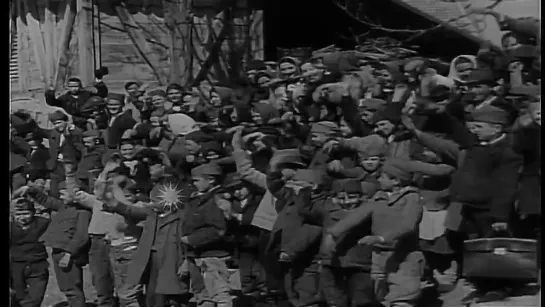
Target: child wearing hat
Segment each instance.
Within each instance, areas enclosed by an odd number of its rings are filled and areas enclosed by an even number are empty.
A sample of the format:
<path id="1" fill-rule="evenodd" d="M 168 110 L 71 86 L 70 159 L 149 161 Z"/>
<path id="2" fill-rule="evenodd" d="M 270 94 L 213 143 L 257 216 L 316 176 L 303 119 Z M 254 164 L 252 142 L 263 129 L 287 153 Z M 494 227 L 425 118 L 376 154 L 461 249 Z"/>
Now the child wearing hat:
<path id="1" fill-rule="evenodd" d="M 330 306 L 365 306 L 373 302 L 372 284 L 370 272 L 371 268 L 371 246 L 358 244 L 358 240 L 363 236 L 371 233 L 371 223 L 364 223 L 341 240 L 335 252 L 320 253 L 321 264 L 320 279 L 320 285 L 326 301 Z M 318 219 L 323 230 L 327 229 L 352 212 L 352 210 L 360 206 L 365 206 L 362 187 L 360 181 L 356 179 L 340 179 L 333 181 L 330 202 L 323 202 L 321 206 L 313 206 L 311 211 Z"/>
<path id="2" fill-rule="evenodd" d="M 130 110 L 122 110 L 125 102 L 125 96 L 121 94 L 109 93 L 108 95 L 106 108 L 107 112 L 106 117 L 105 126 L 98 128 L 105 129 L 104 134 L 104 140 L 107 147 L 111 149 L 116 149 L 125 131 L 132 129 L 137 122 L 134 119 Z"/>
<path id="3" fill-rule="evenodd" d="M 76 177 L 82 189 L 91 192 L 94 186 L 94 181 L 97 177 L 103 167 L 102 163 L 103 157 L 106 153 L 106 148 L 100 142 L 100 135 L 98 131 L 94 130 L 90 130 L 83 132 L 82 137 L 85 148 L 84 152 L 82 153 L 82 157 L 78 164 Z"/>
<path id="4" fill-rule="evenodd" d="M 303 225 L 304 221 L 295 202 L 300 191 L 311 189 L 316 193 L 320 191 L 319 187 L 323 182 L 324 173 L 320 171 L 300 169 L 306 166 L 301 161 L 301 155 L 298 149 L 287 149 L 277 151 L 271 160 L 266 180 L 268 190 L 276 199 L 275 208 L 278 215 L 271 230 L 270 238 L 264 253 L 273 255 L 284 264 L 284 268 L 267 274 L 290 282 L 283 286 L 290 302 L 295 306 L 313 306 L 320 301 L 317 288 L 318 276 L 317 272 L 318 266 L 316 258 L 319 246 L 319 238 L 321 234 L 321 227 L 309 224 Z"/>
<path id="5" fill-rule="evenodd" d="M 90 266 L 91 272 L 96 280 L 97 293 L 100 293 L 103 304 L 108 304 L 113 298 L 114 287 L 121 306 L 143 306 L 143 290 L 141 284 L 129 284 L 127 279 L 131 263 L 137 253 L 138 241 L 142 233 L 142 227 L 133 220 L 116 213 L 112 214 L 108 209 L 112 202 L 117 201 L 130 205 L 143 207 L 144 203 L 136 201 L 135 182 L 123 175 L 114 175 L 105 182 L 106 187 L 95 195 L 90 194 L 80 191 L 76 196 L 79 205 L 92 211 L 93 213 L 89 229 L 89 234 L 91 238 L 91 249 L 96 248 L 96 253 L 90 253 Z M 110 174 L 110 166 L 105 171 Z"/>
<path id="6" fill-rule="evenodd" d="M 371 221 L 371 235 L 364 236 L 358 243 L 365 245 L 373 246 L 371 273 L 375 289 L 375 296 L 378 301 L 389 306 L 415 306 L 416 301 L 420 294 L 420 283 L 423 273 L 425 259 L 423 255 L 419 250 L 417 228 L 422 216 L 422 207 L 420 203 L 418 188 L 411 186 L 414 171 L 410 161 L 397 158 L 390 158 L 384 163 L 379 180 L 381 190 L 373 198 L 372 202 L 368 205 L 357 208 L 349 215 L 342 219 L 328 230 L 323 242 L 322 249 L 326 251 L 334 250 L 340 239 L 354 231 L 355 227 L 367 221 Z"/>
<path id="7" fill-rule="evenodd" d="M 12 218 L 10 218 L 10 242 L 9 246 L 10 256 L 10 272 L 11 286 L 15 292 L 15 301 L 21 306 L 29 306 L 40 307 L 44 297 L 48 282 L 49 272 L 48 270 L 49 264 L 47 260 L 48 256 L 45 245 L 40 239 L 47 229 L 49 225 L 49 219 L 41 217 L 35 216 L 35 209 L 32 201 L 24 198 L 20 198 L 12 200 Z"/>
<path id="8" fill-rule="evenodd" d="M 472 238 L 481 238 L 493 232 L 508 230 L 508 223 L 517 193 L 519 174 L 523 161 L 522 157 L 513 150 L 512 143 L 504 130 L 509 121 L 507 112 L 492 105 L 485 105 L 473 111 L 467 125 L 476 140 L 474 144 L 466 149 L 461 149 L 458 145 L 413 128 L 413 133 L 422 144 L 436 153 L 457 162 L 458 166 L 452 177 L 452 182 L 449 189 L 450 195 L 450 203 L 445 223 L 446 229 L 466 235 Z M 495 281 L 487 280 L 482 284 L 476 285 L 482 295 L 489 293 L 494 296 L 503 292 L 503 286 Z"/>
<path id="9" fill-rule="evenodd" d="M 232 250 L 231 244 L 226 238 L 227 224 L 224 213 L 225 209 L 230 211 L 229 204 L 219 198 L 217 192 L 220 187 L 223 174 L 222 169 L 216 164 L 211 163 L 198 166 L 192 169 L 191 174 L 196 191 L 191 195 L 185 209 L 184 216 L 186 217 L 181 230 L 181 238 L 186 254 L 186 262 L 181 270 L 184 275 L 189 275 L 192 282 L 191 290 L 198 304 L 204 306 L 215 306 L 222 307 L 231 306 L 232 300 L 230 292 L 229 271 L 227 266 Z"/>
<path id="10" fill-rule="evenodd" d="M 318 170 L 302 169 L 295 170 L 288 168 L 290 164 L 285 164 L 286 160 L 295 154 L 298 150 L 284 150 L 286 155 L 279 156 L 278 151 L 271 161 L 270 171 L 267 175 L 267 185 L 272 194 L 278 197 L 276 204 L 278 216 L 273 227 L 267 250 L 273 250 L 277 248 L 276 244 L 280 243 L 278 260 L 284 264 L 284 270 L 285 290 L 289 300 L 294 306 L 317 306 L 321 301 L 318 286 L 318 254 L 319 244 L 322 228 L 316 224 L 305 223 L 305 217 L 308 195 L 312 195 L 312 203 L 327 200 L 321 192 L 326 184 L 324 172 Z"/>
<path id="11" fill-rule="evenodd" d="M 49 119 L 55 128 L 48 132 L 49 150 L 49 154 L 50 158 L 47 162 L 47 166 L 51 173 L 51 189 L 52 195 L 58 195 L 58 189 L 57 184 L 65 179 L 65 176 L 71 176 L 75 174 L 75 169 L 84 149 L 81 138 L 83 131 L 69 122 L 69 117 L 63 112 L 58 110 L 49 114 Z"/>
<path id="12" fill-rule="evenodd" d="M 72 306 L 85 306 L 85 297 L 83 289 L 83 267 L 88 263 L 88 228 L 92 213 L 88 210 L 82 209 L 74 205 L 74 199 L 67 190 L 76 190 L 76 188 L 68 186 L 63 181 L 59 185 L 60 198 L 56 198 L 48 196 L 43 192 L 31 187 L 22 187 L 21 195 L 29 197 L 49 210 L 56 211 L 56 214 L 52 216 L 51 225 L 48 229 L 43 238 L 47 245 L 52 248 L 52 258 L 56 277 L 59 288 L 65 295 L 71 307 Z M 68 182 L 70 186 L 73 183 Z"/>
<path id="13" fill-rule="evenodd" d="M 140 205 L 133 201 L 126 199 L 126 196 L 117 194 L 124 188 L 120 185 L 111 185 L 110 196 L 105 192 L 104 210 L 118 214 L 136 223 L 144 221 L 141 235 L 136 252 L 132 257 L 124 283 L 134 290 L 139 285 L 146 285 L 146 306 L 163 306 L 167 304 L 177 306 L 184 306 L 188 305 L 189 282 L 186 278 L 182 278 L 176 273 L 184 260 L 185 254 L 181 238 L 184 215 L 183 197 L 182 192 L 175 181 L 166 181 L 159 185 L 151 203 Z"/>

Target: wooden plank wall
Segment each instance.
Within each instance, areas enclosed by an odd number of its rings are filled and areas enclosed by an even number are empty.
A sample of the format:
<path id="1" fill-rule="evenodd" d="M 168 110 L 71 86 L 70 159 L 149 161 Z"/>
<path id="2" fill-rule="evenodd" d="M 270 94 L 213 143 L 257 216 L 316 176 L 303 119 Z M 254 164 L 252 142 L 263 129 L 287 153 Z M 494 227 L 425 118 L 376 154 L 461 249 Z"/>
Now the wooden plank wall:
<path id="1" fill-rule="evenodd" d="M 125 81 L 136 80 L 146 82 L 157 83 L 157 77 L 153 72 L 148 62 L 142 58 L 127 31 L 127 27 L 138 27 L 139 36 L 136 40 L 140 45 L 144 39 L 146 53 L 153 53 L 155 68 L 166 76 L 165 85 L 172 77 L 170 73 L 172 62 L 178 62 L 179 76 L 175 77 L 179 80 L 184 71 L 184 65 L 192 61 L 170 61 L 177 54 L 187 60 L 186 50 L 179 45 L 173 54 L 171 48 L 173 33 L 166 27 L 164 18 L 155 14 L 158 9 L 135 11 L 132 7 L 127 10 L 129 14 L 127 23 L 122 23 L 116 12 L 100 13 L 101 22 L 100 27 L 102 39 L 102 65 L 108 66 L 110 74 L 104 79 L 112 89 L 121 90 Z M 262 11 L 237 10 L 233 16 L 232 26 L 233 34 L 221 44 L 220 62 L 213 66 L 209 78 L 213 80 L 217 78 L 220 69 L 228 74 L 230 66 L 236 64 L 235 57 L 228 59 L 232 49 L 242 49 L 245 44 L 249 45 L 241 60 L 246 61 L 250 58 L 263 58 L 263 24 Z M 31 39 L 24 18 L 17 18 L 16 22 L 19 40 L 19 61 L 20 75 L 19 88 L 14 88 L 13 91 L 43 89 L 44 80 L 35 56 L 35 47 Z M 207 49 L 219 33 L 223 24 L 221 19 L 223 13 L 210 12 L 193 18 L 192 44 L 198 49 L 193 60 L 193 75 L 197 74 L 202 63 L 197 58 L 201 59 L 207 55 Z M 67 35 L 64 7 L 57 5 L 55 18 L 48 17 L 47 28 L 54 28 L 55 36 L 48 35 L 47 41 L 53 41 L 57 47 L 55 54 L 57 56 L 63 41 L 62 37 Z M 77 31 L 72 31 L 66 58 L 66 71 L 61 72 L 67 76 L 78 75 L 79 71 L 77 43 Z M 57 0 L 41 0 L 37 6 L 42 22 L 38 24 L 42 32 L 46 29 L 45 22 L 46 1 L 60 2 Z M 173 31 L 177 39 L 182 38 L 179 31 Z M 32 2 L 37 0 L 17 0 Z M 58 65 L 54 70 L 58 72 Z M 98 22 L 95 16 L 95 24 Z M 210 26 L 213 31 L 209 31 Z"/>
<path id="2" fill-rule="evenodd" d="M 62 31 L 66 28 L 66 19 L 62 17 L 65 13 L 65 5 L 64 1 L 53 0 L 41 1 L 37 2 L 34 0 L 17 0 L 15 4 L 17 13 L 18 13 L 14 23 L 16 27 L 18 43 L 18 63 L 19 75 L 18 84 L 13 84 L 12 89 L 12 94 L 16 94 L 32 91 L 42 91 L 47 83 L 53 83 L 57 69 L 56 64 L 56 60 L 64 42 L 63 36 L 69 36 L 65 75 L 76 75 L 78 72 L 78 66 L 73 64 L 77 58 L 77 38 L 73 30 L 73 25 L 68 33 Z M 42 47 L 33 43 L 35 39 L 43 41 Z M 37 58 L 37 52 L 44 54 Z M 44 66 L 40 66 L 40 58 Z M 29 31 L 32 27 L 33 31 Z"/>

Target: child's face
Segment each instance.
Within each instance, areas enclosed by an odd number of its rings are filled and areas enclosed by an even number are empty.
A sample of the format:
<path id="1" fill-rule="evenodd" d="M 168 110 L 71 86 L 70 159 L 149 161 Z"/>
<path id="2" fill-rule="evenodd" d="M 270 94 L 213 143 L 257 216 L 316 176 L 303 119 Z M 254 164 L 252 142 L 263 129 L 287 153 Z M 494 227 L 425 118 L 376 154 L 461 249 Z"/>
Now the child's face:
<path id="1" fill-rule="evenodd" d="M 394 124 L 387 120 L 383 120 L 376 123 L 374 131 L 378 134 L 384 136 L 382 137 L 387 137 L 391 135 L 393 133 L 395 126 Z"/>
<path id="2" fill-rule="evenodd" d="M 125 159 L 130 159 L 133 157 L 135 149 L 134 145 L 130 144 L 124 144 L 120 146 L 120 152 L 121 156 Z"/>
<path id="3" fill-rule="evenodd" d="M 541 126 L 541 102 L 537 103 L 531 108 L 530 109 L 530 114 L 535 123 Z"/>
<path id="4" fill-rule="evenodd" d="M 206 160 L 210 162 L 211 161 L 219 159 L 220 157 L 219 153 L 216 152 L 212 150 L 211 150 L 207 152 L 206 151 L 205 156 Z"/>
<path id="5" fill-rule="evenodd" d="M 193 184 L 197 189 L 200 192 L 205 192 L 209 190 L 212 187 L 213 181 L 208 178 L 200 177 L 193 177 Z"/>
<path id="6" fill-rule="evenodd" d="M 357 193 L 354 193 L 338 192 L 334 198 L 335 202 L 336 202 L 344 207 L 353 207 L 360 203 L 361 195 Z"/>
<path id="7" fill-rule="evenodd" d="M 360 163 L 363 168 L 368 172 L 374 172 L 379 168 L 381 160 L 380 157 L 376 156 L 372 156 L 374 157 L 369 157 L 361 159 Z"/>
<path id="8" fill-rule="evenodd" d="M 386 191 L 392 191 L 394 187 L 398 186 L 399 182 L 398 180 L 391 177 L 387 174 L 386 173 L 382 173 L 380 177 L 378 179 L 379 185 L 380 183 L 381 190 Z"/>
<path id="9" fill-rule="evenodd" d="M 242 200 L 246 199 L 249 195 L 249 191 L 246 187 L 242 187 L 240 190 L 236 190 L 234 194 L 234 195 L 237 199 Z"/>
<path id="10" fill-rule="evenodd" d="M 186 140 L 185 143 L 185 150 L 186 150 L 188 154 L 195 155 L 199 152 L 200 146 L 194 141 L 190 140 Z"/>
<path id="11" fill-rule="evenodd" d="M 500 133 L 501 135 L 502 127 L 503 126 L 494 124 L 481 122 L 467 122 L 466 126 L 467 126 L 470 132 L 477 137 L 479 141 L 490 141 L 496 138 Z"/>
<path id="12" fill-rule="evenodd" d="M 29 224 L 33 220 L 34 214 L 34 212 L 29 210 L 16 210 L 14 213 L 14 218 L 16 222 L 20 224 L 25 226 Z"/>
<path id="13" fill-rule="evenodd" d="M 33 181 L 29 181 L 28 184 L 31 187 L 36 188 L 42 191 L 45 189 L 46 181 L 47 180 L 40 178 L 38 178 Z"/>

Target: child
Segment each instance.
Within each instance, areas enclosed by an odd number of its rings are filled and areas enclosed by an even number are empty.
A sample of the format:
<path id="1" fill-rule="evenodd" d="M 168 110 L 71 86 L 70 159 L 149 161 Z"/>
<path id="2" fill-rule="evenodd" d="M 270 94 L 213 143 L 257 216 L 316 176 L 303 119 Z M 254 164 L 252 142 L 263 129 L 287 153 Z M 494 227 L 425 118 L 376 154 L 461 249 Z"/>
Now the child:
<path id="1" fill-rule="evenodd" d="M 287 270 L 284 277 L 285 283 L 285 290 L 292 305 L 297 306 L 319 306 L 322 300 L 318 286 L 319 280 L 318 252 L 322 233 L 322 226 L 313 215 L 307 207 L 322 206 L 319 208 L 328 208 L 323 203 L 330 200 L 320 191 L 328 190 L 324 172 L 318 170 L 300 169 L 296 171 L 286 168 L 279 171 L 276 163 L 278 158 L 274 158 L 270 168 L 271 172 L 267 176 L 269 189 L 273 195 L 278 195 L 278 201 L 286 202 L 274 224 L 269 246 L 279 239 L 277 233 L 281 233 L 279 261 L 284 263 Z M 288 170 L 294 174 L 286 176 Z M 284 174 L 282 179 L 277 172 Z"/>
<path id="2" fill-rule="evenodd" d="M 119 214 L 135 223 L 144 221 L 142 235 L 138 243 L 138 246 L 130 262 L 125 284 L 133 286 L 146 284 L 146 305 L 161 307 L 166 305 L 173 306 L 188 306 L 188 283 L 176 274 L 178 268 L 182 265 L 184 253 L 182 249 L 181 233 L 183 217 L 183 209 L 181 205 L 181 191 L 176 182 L 164 173 L 164 166 L 159 156 L 151 153 L 147 156 L 151 177 L 156 180 L 151 204 L 143 207 L 134 205 L 131 201 L 123 201 L 124 197 L 115 196 L 115 191 L 107 191 L 105 195 L 115 197 L 115 201 L 106 201 L 104 205 L 105 210 Z"/>
<path id="3" fill-rule="evenodd" d="M 88 245 L 89 239 L 87 231 L 91 217 L 91 212 L 74 206 L 74 199 L 68 194 L 65 182 L 60 182 L 59 187 L 60 198 L 49 197 L 44 193 L 34 188 L 24 187 L 23 195 L 27 195 L 46 208 L 57 212 L 51 219 L 51 226 L 45 234 L 44 239 L 48 246 L 52 247 L 52 259 L 59 289 L 65 294 L 70 306 L 85 307 L 85 298 L 83 288 L 83 266 L 87 264 L 88 260 Z"/>
<path id="4" fill-rule="evenodd" d="M 261 229 L 251 224 L 253 218 L 263 195 L 257 187 L 245 183 L 238 187 L 230 198 L 232 202 L 232 219 L 228 227 L 235 237 L 237 248 L 238 262 L 241 284 L 241 291 L 246 297 L 256 298 L 266 293 L 265 281 L 266 282 L 264 269 L 259 258 L 260 254 L 258 248 L 258 244 L 261 233 Z"/>
<path id="5" fill-rule="evenodd" d="M 181 240 L 186 251 L 187 263 L 186 267 L 192 282 L 192 291 L 199 306 L 207 306 L 228 307 L 232 306 L 232 299 L 230 294 L 231 288 L 229 281 L 230 274 L 226 262 L 229 258 L 232 247 L 225 237 L 227 228 L 224 212 L 229 209 L 218 203 L 219 198 L 216 192 L 220 187 L 222 174 L 222 170 L 218 165 L 211 163 L 199 166 L 192 169 L 193 184 L 197 191 L 192 194 L 184 212 L 185 222 L 182 227 Z"/>
<path id="6" fill-rule="evenodd" d="M 107 255 L 101 255 L 109 258 L 112 272 L 113 282 L 121 306 L 144 306 L 144 299 L 142 285 L 138 284 L 137 285 L 126 283 L 130 265 L 136 253 L 138 245 L 138 241 L 141 235 L 142 229 L 135 224 L 135 222 L 118 214 L 113 214 L 103 211 L 104 207 L 103 202 L 108 202 L 114 199 L 121 202 L 131 204 L 142 207 L 142 202 L 135 203 L 134 182 L 127 177 L 122 175 L 117 175 L 114 179 L 110 179 L 106 183 L 105 193 L 111 192 L 113 199 L 108 199 L 101 195 L 96 196 L 88 194 L 84 192 L 78 192 L 77 198 L 80 205 L 93 210 L 93 215 L 91 226 L 100 227 L 105 230 L 105 242 L 110 244 L 107 249 Z M 102 263 L 105 269 L 111 269 Z M 108 260 L 103 259 L 104 262 Z"/>
<path id="7" fill-rule="evenodd" d="M 321 261 L 320 284 L 325 298 L 330 306 L 365 306 L 373 302 L 371 274 L 371 255 L 372 250 L 371 246 L 357 244 L 362 235 L 371 233 L 371 223 L 363 223 L 354 231 L 340 240 L 338 247 L 334 254 L 326 253 L 321 255 Z M 355 179 L 334 180 L 332 187 L 333 196 L 331 206 L 322 212 L 323 227 L 327 228 L 353 211 L 356 207 L 369 205 L 363 202 L 364 196 L 361 183 Z"/>
<path id="8" fill-rule="evenodd" d="M 10 220 L 10 269 L 12 286 L 15 291 L 15 300 L 21 306 L 37 307 L 41 306 L 47 286 L 49 276 L 47 256 L 48 256 L 44 243 L 39 240 L 42 234 L 46 231 L 49 224 L 49 219 L 35 216 L 35 211 L 33 203 L 29 200 L 22 198 L 18 198 L 13 201 L 13 221 Z"/>
<path id="9" fill-rule="evenodd" d="M 373 198 L 373 202 L 368 206 L 361 206 L 329 229 L 322 245 L 322 249 L 328 251 L 334 250 L 338 240 L 348 234 L 357 226 L 370 219 L 372 224 L 372 234 L 362 238 L 358 243 L 374 246 L 372 257 L 372 277 L 375 284 L 375 296 L 381 303 L 394 307 L 406 307 L 415 306 L 416 301 L 420 295 L 420 282 L 423 274 L 424 264 L 424 256 L 418 249 L 418 235 L 417 228 L 422 216 L 422 206 L 420 202 L 418 190 L 410 185 L 414 170 L 411 161 L 395 158 L 391 158 L 386 161 L 382 169 L 379 181 L 381 189 Z"/>

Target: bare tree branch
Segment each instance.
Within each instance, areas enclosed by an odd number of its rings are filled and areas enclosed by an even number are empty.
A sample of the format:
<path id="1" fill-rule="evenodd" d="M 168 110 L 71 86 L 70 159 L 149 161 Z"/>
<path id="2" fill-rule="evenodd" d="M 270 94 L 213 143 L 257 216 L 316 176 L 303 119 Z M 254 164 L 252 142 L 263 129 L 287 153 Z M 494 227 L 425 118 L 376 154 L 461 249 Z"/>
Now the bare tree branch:
<path id="1" fill-rule="evenodd" d="M 112 30 L 122 32 L 126 32 L 124 29 L 117 27 L 114 26 L 104 22 L 101 22 L 100 24 Z M 147 42 L 154 44 L 163 48 L 168 49 L 168 46 L 165 45 L 160 42 L 152 40 L 153 39 L 146 39 Z"/>
<path id="2" fill-rule="evenodd" d="M 345 6 L 344 6 L 335 0 L 333 0 L 333 4 L 339 9 L 343 11 L 346 14 L 352 19 L 358 22 L 371 28 L 371 30 L 376 30 L 391 33 L 395 33 L 414 34 L 407 39 L 403 42 L 409 42 L 414 40 L 432 31 L 437 30 L 451 23 L 455 22 L 459 20 L 467 17 L 471 15 L 471 13 L 465 14 L 452 18 L 433 27 L 425 29 L 396 29 L 384 27 L 378 24 L 372 22 L 367 19 L 363 19 L 357 16 L 353 13 Z M 496 0 L 485 8 L 491 9 L 495 8 L 495 7 L 504 0 Z"/>

